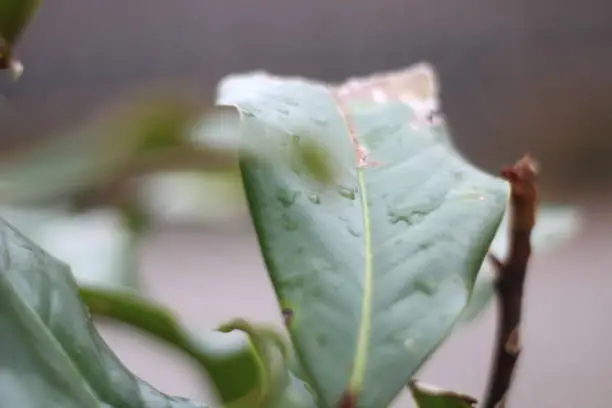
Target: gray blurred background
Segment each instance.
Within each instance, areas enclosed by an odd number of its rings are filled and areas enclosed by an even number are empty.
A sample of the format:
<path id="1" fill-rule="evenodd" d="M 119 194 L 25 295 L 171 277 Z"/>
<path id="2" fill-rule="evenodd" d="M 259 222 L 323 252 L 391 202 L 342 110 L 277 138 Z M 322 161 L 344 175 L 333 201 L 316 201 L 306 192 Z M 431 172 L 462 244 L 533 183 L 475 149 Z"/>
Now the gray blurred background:
<path id="1" fill-rule="evenodd" d="M 583 205 L 587 216 L 582 234 L 562 249 L 535 258 L 529 283 L 524 351 L 510 407 L 607 407 L 607 379 L 612 377 L 612 357 L 606 340 L 612 333 L 612 320 L 606 318 L 612 303 L 607 296 L 612 284 L 611 268 L 612 200 L 612 137 L 612 3 L 601 0 L 467 1 L 334 0 L 284 1 L 279 0 L 169 1 L 155 0 L 47 0 L 26 33 L 16 52 L 27 68 L 19 83 L 0 78 L 0 153 L 21 149 L 36 140 L 53 137 L 93 114 L 103 111 L 125 96 L 150 87 L 165 86 L 202 101 L 213 101 L 215 82 L 230 72 L 264 69 L 279 74 L 297 74 L 335 81 L 350 76 L 403 67 L 425 59 L 436 65 L 442 84 L 444 109 L 460 148 L 474 162 L 492 172 L 529 150 L 542 161 L 544 197 L 558 202 Z M 151 293 L 177 310 L 187 321 L 205 328 L 236 315 L 277 323 L 281 322 L 247 215 L 244 211 L 229 225 L 224 224 L 192 230 L 166 228 L 155 232 L 142 248 L 142 265 Z M 104 325 L 104 334 L 131 368 L 164 391 L 208 399 L 192 366 L 175 354 L 130 331 Z M 424 379 L 438 384 L 482 395 L 493 333 L 493 311 L 481 321 L 452 339 L 425 370 Z M 411 406 L 405 397 L 396 406 Z"/>

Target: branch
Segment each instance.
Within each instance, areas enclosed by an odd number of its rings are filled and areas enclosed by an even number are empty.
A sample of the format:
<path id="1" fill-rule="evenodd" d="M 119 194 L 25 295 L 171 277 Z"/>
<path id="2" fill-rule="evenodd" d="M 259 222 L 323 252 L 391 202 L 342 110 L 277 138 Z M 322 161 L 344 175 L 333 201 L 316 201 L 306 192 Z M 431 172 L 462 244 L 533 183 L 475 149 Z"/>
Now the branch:
<path id="1" fill-rule="evenodd" d="M 512 378 L 520 352 L 520 328 L 522 309 L 522 303 L 526 273 L 531 251 L 531 244 L 530 239 L 532 230 L 535 224 L 538 199 L 536 180 L 537 166 L 530 156 L 526 155 L 513 166 L 503 169 L 500 175 L 510 182 L 511 188 L 510 249 L 508 258 L 503 262 L 492 255 L 489 255 L 497 270 L 496 291 L 499 303 L 498 328 L 495 347 L 493 367 L 490 376 L 490 380 L 483 408 L 504 408 L 507 394 L 510 387 Z"/>

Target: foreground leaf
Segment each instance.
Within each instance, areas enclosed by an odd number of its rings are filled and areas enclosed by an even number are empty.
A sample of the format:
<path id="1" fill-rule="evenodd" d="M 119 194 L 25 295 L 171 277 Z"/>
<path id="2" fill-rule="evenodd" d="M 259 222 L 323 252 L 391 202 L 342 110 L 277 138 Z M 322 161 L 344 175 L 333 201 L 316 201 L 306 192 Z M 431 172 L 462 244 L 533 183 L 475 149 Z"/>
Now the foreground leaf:
<path id="1" fill-rule="evenodd" d="M 533 231 L 531 239 L 533 250 L 536 254 L 552 250 L 566 243 L 577 234 L 580 228 L 581 214 L 577 209 L 569 207 L 545 205 L 539 208 L 537 222 Z M 494 295 L 495 270 L 490 260 L 486 259 L 482 265 L 469 303 L 462 315 L 462 322 L 467 323 L 476 319 L 491 305 Z M 509 215 L 506 214 L 494 239 L 490 248 L 492 254 L 501 259 L 505 259 L 508 254 L 509 242 Z"/>
<path id="2" fill-rule="evenodd" d="M 0 406 L 27 408 L 100 408 L 195 408 L 203 405 L 180 398 L 171 397 L 158 391 L 128 371 L 113 352 L 109 349 L 93 326 L 89 314 L 80 301 L 75 282 L 67 266 L 53 258 L 25 237 L 4 220 L 0 218 L 0 334 L 0 360 L 4 369 L 9 375 L 0 376 Z"/>
<path id="3" fill-rule="evenodd" d="M 464 394 L 460 394 L 450 391 L 431 386 L 415 380 L 409 384 L 409 388 L 418 408 L 473 408 L 477 401 L 472 397 Z"/>
<path id="4" fill-rule="evenodd" d="M 339 89 L 297 78 L 278 78 L 259 73 L 226 78 L 220 86 L 218 104 L 234 105 L 241 111 L 245 141 L 279 153 L 311 140 L 321 143 L 337 169 L 334 188 L 312 182 L 298 161 L 293 167 L 244 157 L 241 164 L 247 196 L 263 255 L 300 360 L 323 406 L 372 408 L 387 406 L 421 365 L 449 333 L 469 299 L 474 279 L 501 219 L 509 195 L 506 183 L 481 172 L 462 159 L 451 145 L 442 120 L 428 121 L 431 112 L 423 112 L 422 106 L 436 107 L 437 96 L 431 68 L 422 65 L 400 75 L 417 80 L 415 86 L 401 98 L 387 98 L 386 103 L 375 103 L 371 96 L 382 89 L 368 79 L 354 81 Z"/>

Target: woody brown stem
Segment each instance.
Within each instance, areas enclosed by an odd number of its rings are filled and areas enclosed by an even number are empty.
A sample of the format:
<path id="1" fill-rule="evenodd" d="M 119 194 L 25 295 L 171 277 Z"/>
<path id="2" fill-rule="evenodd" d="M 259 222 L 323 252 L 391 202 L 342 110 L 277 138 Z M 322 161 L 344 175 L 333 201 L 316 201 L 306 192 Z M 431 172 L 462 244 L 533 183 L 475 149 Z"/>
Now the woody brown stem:
<path id="1" fill-rule="evenodd" d="M 536 220 L 538 198 L 536 182 L 536 164 L 528 154 L 513 166 L 503 169 L 501 175 L 511 183 L 511 194 L 510 209 L 511 213 L 510 226 L 510 245 L 508 258 L 502 261 L 490 254 L 490 258 L 497 270 L 496 291 L 499 304 L 498 326 L 494 354 L 494 359 L 487 392 L 484 402 L 483 408 L 504 408 L 506 399 L 516 365 L 520 352 L 520 329 L 522 309 L 522 303 L 526 273 L 531 251 L 530 236 Z"/>

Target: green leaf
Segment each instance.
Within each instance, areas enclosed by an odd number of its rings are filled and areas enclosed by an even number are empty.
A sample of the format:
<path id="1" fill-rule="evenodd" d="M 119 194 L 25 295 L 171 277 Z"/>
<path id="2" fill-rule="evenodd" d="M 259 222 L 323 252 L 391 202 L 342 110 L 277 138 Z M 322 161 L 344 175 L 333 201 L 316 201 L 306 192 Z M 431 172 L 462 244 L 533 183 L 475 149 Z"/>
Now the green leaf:
<path id="1" fill-rule="evenodd" d="M 236 333 L 229 334 L 211 331 L 207 333 L 194 333 L 183 325 L 165 308 L 135 293 L 88 287 L 80 287 L 80 293 L 83 300 L 89 308 L 92 314 L 101 316 L 128 324 L 179 349 L 197 362 L 212 382 L 219 398 L 224 404 L 254 397 L 261 389 L 262 377 L 261 379 L 262 363 L 256 351 L 250 345 L 246 337 Z"/>
<path id="2" fill-rule="evenodd" d="M 20 37 L 23 31 L 39 8 L 40 0 L 0 0 L 0 70 L 8 68 L 15 80 L 21 75 L 23 68 L 20 62 L 16 61 L 13 57 L 13 49 Z"/>
<path id="3" fill-rule="evenodd" d="M 205 333 L 194 333 L 181 324 L 179 320 L 163 307 L 135 293 L 98 288 L 80 287 L 80 293 L 82 298 L 93 314 L 125 323 L 159 339 L 183 352 L 199 364 L 206 378 L 210 379 L 219 399 L 226 407 L 237 408 L 316 408 L 313 397 L 309 393 L 306 384 L 287 371 L 286 361 L 289 347 L 278 333 L 266 327 L 254 326 L 242 320 L 236 320 L 221 327 L 222 332 L 212 331 Z"/>
<path id="4" fill-rule="evenodd" d="M 409 388 L 418 408 L 473 408 L 477 401 L 472 397 L 467 395 L 445 390 L 414 380 L 409 384 Z"/>
<path id="5" fill-rule="evenodd" d="M 316 183 L 304 174 L 301 163 L 256 160 L 243 156 L 241 165 L 247 197 L 265 261 L 299 357 L 322 406 L 386 407 L 449 333 L 470 297 L 474 279 L 501 219 L 509 195 L 506 182 L 485 174 L 468 163 L 453 148 L 441 116 L 430 117 L 437 104 L 435 80 L 430 66 L 422 65 L 380 78 L 353 80 L 338 89 L 300 78 L 279 78 L 261 73 L 230 76 L 220 84 L 218 104 L 237 106 L 243 119 L 243 138 L 250 143 L 280 154 L 303 142 L 316 141 L 327 151 L 335 168 L 334 187 Z M 399 94 L 392 94 L 396 78 L 415 79 L 416 84 Z"/>
<path id="6" fill-rule="evenodd" d="M 70 266 L 72 272 L 80 285 L 91 285 L 107 287 L 132 288 L 139 287 L 134 237 L 126 226 L 121 214 L 112 209 L 98 210 L 80 214 L 72 214 L 59 208 L 0 207 L 0 215 L 28 237 L 55 257 L 62 260 Z"/>
<path id="7" fill-rule="evenodd" d="M 194 408 L 203 406 L 185 399 L 168 396 L 158 391 L 128 371 L 113 352 L 109 349 L 93 326 L 89 314 L 80 301 L 76 284 L 67 266 L 39 248 L 5 221 L 0 218 L 0 330 L 1 335 L 0 360 L 6 372 L 11 374 L 0 377 L 0 406 L 27 408 L 53 407 L 96 408 Z"/>
<path id="8" fill-rule="evenodd" d="M 0 0 L 0 36 L 8 46 L 14 45 L 17 41 L 25 28 L 39 7 L 41 2 L 40 0 Z"/>
<path id="9" fill-rule="evenodd" d="M 196 107 L 178 102 L 159 103 L 157 98 L 145 102 L 125 104 L 119 114 L 106 112 L 103 120 L 93 120 L 81 127 L 58 137 L 47 138 L 44 142 L 5 157 L 0 157 L 0 203 L 7 205 L 43 205 L 68 202 L 75 203 L 86 202 L 78 206 L 87 208 L 103 205 L 114 205 L 134 190 L 131 181 L 141 176 L 168 170 L 227 170 L 234 161 L 230 159 L 231 148 L 220 149 L 202 144 L 196 145 L 190 142 L 191 126 L 195 123 Z"/>
<path id="10" fill-rule="evenodd" d="M 533 231 L 531 240 L 534 253 L 536 254 L 552 250 L 566 243 L 579 232 L 581 221 L 581 215 L 578 209 L 570 207 L 547 205 L 543 205 L 539 210 L 536 224 Z M 462 316 L 462 323 L 469 323 L 477 318 L 491 305 L 494 295 L 495 270 L 490 260 L 485 260 L 478 275 L 471 299 Z M 509 243 L 509 216 L 507 213 L 503 220 L 490 248 L 490 252 L 502 260 L 508 255 Z"/>

